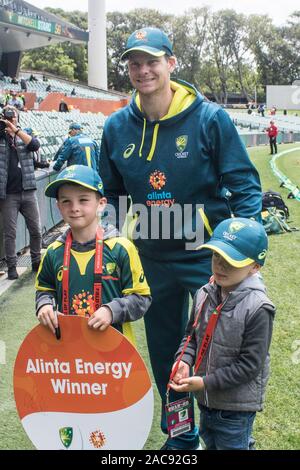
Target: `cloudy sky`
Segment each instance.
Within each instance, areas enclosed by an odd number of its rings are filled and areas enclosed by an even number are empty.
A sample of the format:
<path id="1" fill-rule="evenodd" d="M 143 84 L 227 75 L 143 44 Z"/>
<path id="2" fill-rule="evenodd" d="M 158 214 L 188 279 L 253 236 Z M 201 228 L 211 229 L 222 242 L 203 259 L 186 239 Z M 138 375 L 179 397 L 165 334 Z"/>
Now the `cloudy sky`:
<path id="1" fill-rule="evenodd" d="M 282 1 L 268 0 L 236 0 L 169 0 L 106 0 L 106 7 L 107 11 L 128 11 L 135 8 L 154 8 L 164 12 L 179 14 L 183 13 L 183 8 L 185 10 L 191 7 L 200 7 L 204 5 L 210 5 L 213 10 L 225 8 L 232 8 L 238 12 L 242 12 L 246 14 L 269 14 L 277 25 L 284 23 L 288 16 L 293 12 L 300 9 L 300 5 L 299 0 L 286 0 Z M 88 0 L 65 0 L 63 3 L 62 0 L 28 0 L 28 2 L 41 8 L 48 6 L 56 8 L 62 8 L 65 10 L 73 10 L 77 9 L 83 11 L 87 11 L 88 5 Z"/>

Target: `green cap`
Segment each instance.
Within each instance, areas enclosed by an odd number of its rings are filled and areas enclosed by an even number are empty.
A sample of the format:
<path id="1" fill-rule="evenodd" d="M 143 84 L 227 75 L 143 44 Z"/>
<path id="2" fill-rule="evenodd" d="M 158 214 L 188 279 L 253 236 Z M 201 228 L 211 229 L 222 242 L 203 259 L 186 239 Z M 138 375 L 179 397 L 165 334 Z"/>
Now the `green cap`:
<path id="1" fill-rule="evenodd" d="M 259 223 L 253 220 L 245 218 L 230 218 L 221 222 L 215 229 L 210 240 L 206 243 L 197 249 L 207 248 L 218 253 L 231 265 L 235 267 L 240 268 L 247 266 L 254 262 L 262 265 L 264 264 L 268 248 L 268 239 L 264 227 Z"/>
<path id="2" fill-rule="evenodd" d="M 48 185 L 45 190 L 45 195 L 52 198 L 57 198 L 57 193 L 59 188 L 63 185 L 67 183 L 71 183 L 76 184 L 94 191 L 100 193 L 103 197 L 104 193 L 102 180 L 97 172 L 92 168 L 87 166 L 81 165 L 73 165 L 68 167 L 58 174 L 55 180 Z"/>
<path id="3" fill-rule="evenodd" d="M 172 56 L 173 54 L 172 45 L 168 37 L 164 32 L 157 28 L 148 27 L 140 29 L 131 34 L 127 41 L 126 45 L 125 50 L 121 56 L 121 60 L 126 59 L 129 53 L 135 51 L 141 51 L 157 57 L 162 56 L 166 54 Z"/>

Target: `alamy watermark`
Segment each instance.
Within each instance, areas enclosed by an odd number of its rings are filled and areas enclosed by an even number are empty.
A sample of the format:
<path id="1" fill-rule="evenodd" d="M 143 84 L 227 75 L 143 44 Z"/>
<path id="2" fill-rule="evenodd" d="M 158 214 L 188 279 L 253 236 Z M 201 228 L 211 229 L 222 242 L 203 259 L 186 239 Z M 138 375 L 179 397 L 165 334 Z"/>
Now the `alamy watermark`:
<path id="1" fill-rule="evenodd" d="M 300 363 L 300 340 L 295 340 L 292 344 L 291 348 L 293 352 L 294 351 L 291 357 L 292 363 L 295 365 L 299 365 Z"/>
<path id="2" fill-rule="evenodd" d="M 294 91 L 292 92 L 291 101 L 294 105 L 299 105 L 300 103 L 300 80 L 295 80 L 293 83 L 292 87 Z"/>
<path id="3" fill-rule="evenodd" d="M 6 363 L 6 343 L 4 341 L 0 340 L 0 365 L 5 365 Z"/>
<path id="4" fill-rule="evenodd" d="M 187 204 L 181 205 L 176 203 L 170 204 L 163 200 L 158 200 L 151 204 L 132 204 L 129 215 L 130 222 L 126 224 L 127 234 L 132 240 L 183 240 L 185 244 L 185 250 L 194 250 L 204 243 L 204 226 L 209 224 L 208 220 L 205 215 L 203 204 Z M 122 227 L 126 219 L 128 207 L 127 200 L 127 196 L 119 196 L 118 212 L 112 204 L 107 204 L 102 222 L 103 224 L 108 223 L 118 227 Z"/>

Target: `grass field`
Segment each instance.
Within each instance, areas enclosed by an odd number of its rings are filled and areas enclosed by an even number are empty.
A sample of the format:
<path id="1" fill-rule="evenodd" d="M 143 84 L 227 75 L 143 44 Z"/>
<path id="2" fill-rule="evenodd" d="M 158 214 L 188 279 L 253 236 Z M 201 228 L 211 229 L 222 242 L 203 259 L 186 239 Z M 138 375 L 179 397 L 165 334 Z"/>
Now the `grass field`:
<path id="1" fill-rule="evenodd" d="M 300 232 L 269 237 L 270 249 L 266 265 L 263 271 L 270 297 L 277 306 L 277 311 L 271 350 L 272 372 L 269 384 L 265 409 L 263 413 L 259 413 L 256 420 L 254 432 L 258 449 L 300 449 L 300 350 L 300 310 L 298 298 L 300 273 Z M 13 365 L 19 346 L 26 335 L 36 323 L 34 312 L 34 277 L 28 272 L 6 293 L 0 297 L 0 340 L 6 344 L 6 365 L 0 365 L 0 449 L 32 449 L 33 447 L 23 430 L 15 408 L 12 385 Z M 260 174 L 264 190 L 272 189 L 279 190 L 286 200 L 288 191 L 280 188 L 278 182 L 273 175 L 269 166 L 268 145 L 248 150 L 250 155 Z M 145 447 L 147 449 L 158 449 L 164 441 L 159 426 L 160 403 L 155 389 L 155 414 L 151 433 Z M 284 172 L 300 185 L 299 172 L 299 153 L 295 152 L 284 157 Z M 135 323 L 135 328 L 139 350 L 149 365 L 143 325 L 143 321 Z M 300 203 L 289 199 L 288 203 L 291 214 L 291 225 L 300 227 Z M 300 146 L 300 145 L 280 145 L 279 151 Z"/>
<path id="2" fill-rule="evenodd" d="M 294 183 L 299 186 L 300 186 L 300 147 L 297 151 L 284 155 L 277 160 L 276 159 L 276 164 L 279 170 L 285 175 Z"/>

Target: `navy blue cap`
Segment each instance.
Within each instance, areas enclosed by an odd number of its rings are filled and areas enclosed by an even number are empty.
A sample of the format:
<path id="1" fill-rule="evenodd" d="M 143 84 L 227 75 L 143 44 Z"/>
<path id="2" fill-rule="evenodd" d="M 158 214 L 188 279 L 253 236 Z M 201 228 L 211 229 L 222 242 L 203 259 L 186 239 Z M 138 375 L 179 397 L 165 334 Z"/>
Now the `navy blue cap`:
<path id="1" fill-rule="evenodd" d="M 245 218 L 231 218 L 221 222 L 215 229 L 210 240 L 206 243 L 197 249 L 207 248 L 220 254 L 230 265 L 239 268 L 247 266 L 254 262 L 262 265 L 264 264 L 268 248 L 268 239 L 264 227 L 259 223 L 253 220 Z"/>
<path id="2" fill-rule="evenodd" d="M 45 190 L 45 195 L 53 198 L 57 198 L 57 193 L 59 188 L 63 185 L 69 183 L 74 183 L 99 193 L 102 197 L 104 195 L 103 184 L 101 179 L 98 173 L 92 168 L 87 166 L 81 165 L 73 165 L 68 167 L 58 174 L 55 180 L 48 185 Z"/>
<path id="3" fill-rule="evenodd" d="M 168 37 L 164 32 L 157 28 L 147 27 L 138 30 L 131 34 L 127 41 L 126 45 L 125 50 L 121 56 L 121 60 L 126 59 L 129 53 L 135 51 L 141 51 L 147 53 L 156 57 L 162 56 L 166 54 L 172 56 L 173 54 L 172 45 Z"/>

